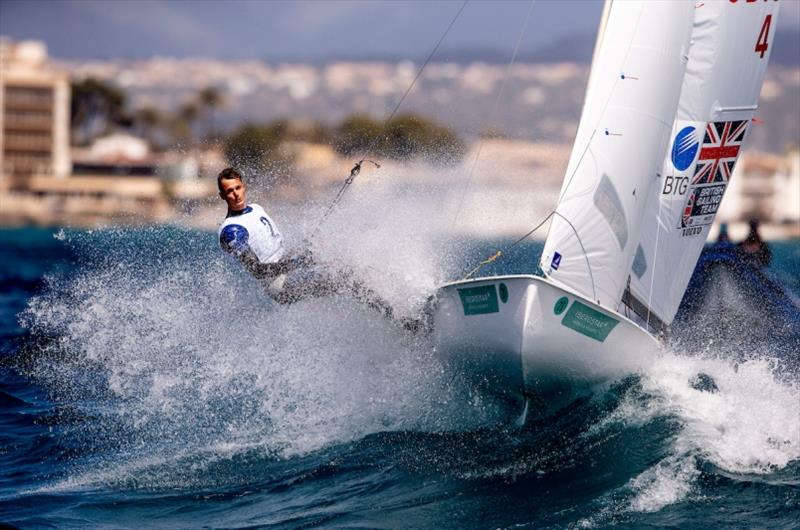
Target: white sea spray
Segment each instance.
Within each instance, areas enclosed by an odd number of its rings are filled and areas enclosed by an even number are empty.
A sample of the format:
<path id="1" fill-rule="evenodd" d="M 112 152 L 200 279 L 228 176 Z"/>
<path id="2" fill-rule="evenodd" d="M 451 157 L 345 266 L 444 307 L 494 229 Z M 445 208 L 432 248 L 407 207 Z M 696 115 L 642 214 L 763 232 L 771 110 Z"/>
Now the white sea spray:
<path id="1" fill-rule="evenodd" d="M 673 438 L 668 456 L 632 480 L 628 485 L 634 493 L 629 506 L 634 511 L 656 511 L 667 505 L 684 500 L 691 494 L 702 471 L 702 463 L 709 464 L 725 472 L 741 476 L 770 474 L 800 459 L 800 417 L 797 413 L 797 405 L 800 401 L 800 386 L 795 379 L 782 377 L 779 363 L 769 358 L 757 358 L 740 363 L 721 358 L 692 358 L 669 354 L 659 360 L 641 379 L 642 393 L 650 398 L 638 400 L 641 406 L 631 400 L 625 401 L 616 414 L 618 419 L 639 424 L 657 417 L 672 417 L 679 425 Z M 695 388 L 690 381 L 699 373 L 706 374 L 716 383 L 717 391 Z"/>

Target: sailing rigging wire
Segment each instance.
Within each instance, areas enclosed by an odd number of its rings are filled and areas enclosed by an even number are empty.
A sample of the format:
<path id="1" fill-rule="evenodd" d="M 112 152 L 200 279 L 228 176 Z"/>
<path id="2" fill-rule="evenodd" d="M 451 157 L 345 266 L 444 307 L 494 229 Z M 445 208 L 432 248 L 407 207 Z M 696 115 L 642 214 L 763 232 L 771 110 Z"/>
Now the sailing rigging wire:
<path id="1" fill-rule="evenodd" d="M 535 0 L 531 0 L 522 26 L 509 62 L 506 69 L 500 88 L 495 98 L 489 118 L 489 124 L 493 121 L 498 109 L 499 102 L 511 73 L 511 69 L 516 60 L 517 55 L 522 43 L 535 2 Z M 451 227 L 455 225 L 461 212 L 465 198 L 473 180 L 474 173 L 484 145 L 485 138 L 480 138 L 474 159 L 461 194 L 458 206 L 455 214 L 451 222 Z"/>
<path id="2" fill-rule="evenodd" d="M 656 275 L 656 269 L 658 265 L 657 259 L 660 242 L 660 235 L 661 231 L 659 228 L 656 232 L 652 269 L 647 304 L 647 308 L 646 325 L 649 326 L 651 317 L 652 309 L 652 301 Z M 663 201 L 659 195 L 658 219 L 660 224 L 662 218 L 663 206 Z M 677 133 L 677 121 L 673 125 L 673 135 Z M 671 196 L 669 200 L 671 209 L 674 202 L 674 197 Z M 661 185 L 661 181 L 659 179 L 658 184 L 660 190 Z"/>
<path id="3" fill-rule="evenodd" d="M 416 75 L 407 89 L 391 113 L 384 122 L 383 128 L 385 129 L 388 124 L 397 112 L 421 76 L 424 70 L 439 49 L 442 43 L 469 2 L 469 0 L 464 0 L 464 1 L 458 11 L 455 15 L 435 46 L 429 54 L 419 69 Z M 374 143 L 378 139 L 375 139 L 370 147 L 374 147 Z"/>
<path id="4" fill-rule="evenodd" d="M 587 268 L 592 286 L 593 298 L 597 300 L 596 288 L 590 261 L 589 260 L 580 236 L 572 223 L 563 215 L 556 210 L 553 210 L 539 223 L 532 229 L 509 245 L 497 251 L 486 259 L 480 262 L 461 279 L 467 280 L 480 270 L 484 266 L 491 263 L 504 256 L 512 249 L 532 235 L 548 221 L 555 216 L 559 217 L 571 227 L 582 250 L 587 266 Z"/>
<path id="5" fill-rule="evenodd" d="M 347 189 L 361 170 L 361 165 L 365 162 L 369 162 L 377 168 L 381 167 L 378 163 L 367 159 L 362 159 L 356 163 L 352 169 L 350 174 L 344 182 L 312 232 L 305 240 L 310 240 L 314 238 L 324 222 L 333 211 L 335 207 L 339 202 Z"/>
<path id="6" fill-rule="evenodd" d="M 385 131 L 389 123 L 394 117 L 414 87 L 424 71 L 434 56 L 464 10 L 470 0 L 464 0 L 462 4 L 434 47 L 418 70 L 414 78 L 382 125 L 381 131 Z M 380 168 L 379 164 L 370 160 L 362 159 L 354 165 L 348 178 L 344 181 L 337 194 L 326 210 L 313 230 L 307 240 L 313 239 L 320 229 L 351 184 L 355 178 L 360 172 L 362 163 L 369 162 Z M 377 135 L 367 147 L 365 151 L 367 154 L 373 149 L 381 137 Z"/>
<path id="7" fill-rule="evenodd" d="M 493 255 L 482 261 L 474 268 L 467 273 L 463 278 L 464 280 L 468 279 L 480 270 L 484 266 L 493 262 L 502 257 L 515 247 L 534 233 L 552 217 L 557 213 L 555 211 L 551 211 L 543 220 L 527 233 L 512 243 L 504 248 L 495 252 Z"/>

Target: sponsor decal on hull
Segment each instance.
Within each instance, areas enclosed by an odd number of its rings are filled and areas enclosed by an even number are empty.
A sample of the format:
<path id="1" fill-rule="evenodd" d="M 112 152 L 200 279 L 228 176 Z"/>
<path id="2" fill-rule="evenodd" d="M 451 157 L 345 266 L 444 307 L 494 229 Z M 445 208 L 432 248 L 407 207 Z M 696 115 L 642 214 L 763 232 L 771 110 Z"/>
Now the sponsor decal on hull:
<path id="1" fill-rule="evenodd" d="M 576 300 L 570 307 L 560 323 L 565 326 L 584 335 L 600 342 L 604 342 L 613 329 L 615 328 L 619 321 Z"/>
<path id="2" fill-rule="evenodd" d="M 465 316 L 495 313 L 499 312 L 498 298 L 495 284 L 476 287 L 457 289 L 462 305 Z"/>

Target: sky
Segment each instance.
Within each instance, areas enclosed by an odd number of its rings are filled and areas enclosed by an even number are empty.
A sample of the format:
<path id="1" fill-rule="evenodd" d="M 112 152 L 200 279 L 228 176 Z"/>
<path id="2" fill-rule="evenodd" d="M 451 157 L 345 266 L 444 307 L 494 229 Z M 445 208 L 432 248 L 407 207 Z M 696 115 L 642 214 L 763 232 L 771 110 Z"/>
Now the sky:
<path id="1" fill-rule="evenodd" d="M 15 40 L 34 39 L 46 41 L 50 55 L 61 58 L 145 58 L 157 55 L 175 57 L 200 56 L 225 59 L 324 60 L 329 58 L 383 56 L 419 58 L 429 53 L 462 5 L 462 0 L 230 0 L 0 0 L 0 34 Z M 442 46 L 442 50 L 512 50 L 530 9 L 530 15 L 520 49 L 526 51 L 575 35 L 595 33 L 602 9 L 601 0 L 470 0 Z M 800 0 L 782 0 L 780 27 L 800 28 Z"/>

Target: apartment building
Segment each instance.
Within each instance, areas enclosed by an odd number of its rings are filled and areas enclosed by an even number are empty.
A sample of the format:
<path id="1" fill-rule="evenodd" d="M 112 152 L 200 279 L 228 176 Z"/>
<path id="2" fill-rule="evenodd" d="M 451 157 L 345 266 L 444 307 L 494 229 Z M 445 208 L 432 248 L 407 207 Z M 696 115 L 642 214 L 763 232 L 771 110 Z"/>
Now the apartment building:
<path id="1" fill-rule="evenodd" d="M 790 225 L 800 225 L 800 150 L 795 149 L 781 156 L 755 152 L 744 153 L 737 164 L 719 211 L 718 220 L 728 222 L 746 221 L 754 217 L 768 223 Z"/>
<path id="2" fill-rule="evenodd" d="M 24 189 L 33 176 L 67 177 L 71 170 L 69 143 L 69 111 L 70 89 L 68 76 L 51 68 L 48 64 L 46 47 L 43 42 L 35 41 L 14 42 L 0 38 L 0 187 Z"/>

